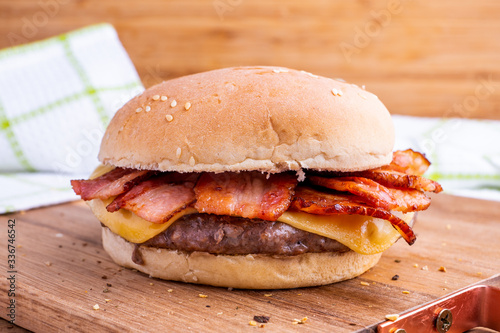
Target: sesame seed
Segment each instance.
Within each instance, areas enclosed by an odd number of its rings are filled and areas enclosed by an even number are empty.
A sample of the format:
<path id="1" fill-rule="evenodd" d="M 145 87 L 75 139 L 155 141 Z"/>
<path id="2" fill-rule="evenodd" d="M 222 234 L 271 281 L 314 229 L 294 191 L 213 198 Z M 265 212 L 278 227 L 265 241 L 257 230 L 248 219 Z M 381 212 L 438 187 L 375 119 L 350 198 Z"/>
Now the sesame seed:
<path id="1" fill-rule="evenodd" d="M 150 106 L 146 106 L 145 109 L 146 113 L 147 112 L 151 111 L 151 107 Z"/>
<path id="2" fill-rule="evenodd" d="M 366 96 L 360 93 L 358 93 L 360 97 L 366 100 L 367 99 Z"/>
<path id="3" fill-rule="evenodd" d="M 169 123 L 170 122 L 173 120 L 173 116 L 169 114 L 166 115 L 166 119 Z"/>
<path id="4" fill-rule="evenodd" d="M 169 98 L 168 97 L 163 95 L 162 97 L 161 95 L 161 101 L 165 101 Z"/>
<path id="5" fill-rule="evenodd" d="M 192 166 L 196 165 L 195 164 L 195 160 L 193 156 L 191 156 L 189 160 L 189 164 Z"/>
<path id="6" fill-rule="evenodd" d="M 159 95 L 155 95 L 151 98 L 155 101 L 156 101 L 160 99 L 160 96 Z"/>
<path id="7" fill-rule="evenodd" d="M 332 90 L 332 94 L 335 96 L 342 96 L 343 94 L 343 92 L 339 89 L 333 88 Z"/>
<path id="8" fill-rule="evenodd" d="M 176 100 L 173 100 L 170 105 L 171 107 L 175 107 L 177 104 Z"/>
<path id="9" fill-rule="evenodd" d="M 137 108 L 136 111 L 136 113 L 138 113 L 142 111 L 144 109 L 140 108 Z"/>
<path id="10" fill-rule="evenodd" d="M 191 108 L 191 104 L 192 103 L 189 102 L 185 103 L 184 107 L 186 111 L 190 109 Z"/>
<path id="11" fill-rule="evenodd" d="M 365 90 L 365 85 L 362 85 L 362 89 Z"/>
<path id="12" fill-rule="evenodd" d="M 278 69 L 274 69 L 273 72 L 276 73 L 280 73 L 280 70 Z"/>
<path id="13" fill-rule="evenodd" d="M 336 80 L 340 82 L 346 82 L 344 79 L 340 78 L 336 78 L 333 80 Z"/>
<path id="14" fill-rule="evenodd" d="M 178 147 L 176 151 L 176 157 L 179 158 L 180 158 L 182 151 L 180 147 Z"/>

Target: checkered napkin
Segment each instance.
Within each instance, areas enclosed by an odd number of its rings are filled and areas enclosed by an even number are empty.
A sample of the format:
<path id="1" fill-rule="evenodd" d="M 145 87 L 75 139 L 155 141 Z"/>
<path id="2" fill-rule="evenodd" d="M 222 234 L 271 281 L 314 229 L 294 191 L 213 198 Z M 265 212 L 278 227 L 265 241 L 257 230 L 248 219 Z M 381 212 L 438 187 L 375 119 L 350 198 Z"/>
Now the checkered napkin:
<path id="1" fill-rule="evenodd" d="M 394 115 L 393 119 L 396 130 L 396 149 L 404 149 L 411 148 L 425 153 L 432 164 L 425 176 L 439 182 L 443 186 L 444 192 L 455 195 L 500 201 L 500 121 L 486 120 L 476 120 L 456 118 L 445 119 L 433 118 L 422 118 Z"/>
<path id="2" fill-rule="evenodd" d="M 133 65 L 121 44 L 113 27 L 107 24 L 99 24 L 42 41 L 0 51 L 0 214 L 58 203 L 77 199 L 70 186 L 70 179 L 87 178 L 97 164 L 97 156 L 101 139 L 106 127 L 116 110 L 132 97 L 144 90 Z"/>

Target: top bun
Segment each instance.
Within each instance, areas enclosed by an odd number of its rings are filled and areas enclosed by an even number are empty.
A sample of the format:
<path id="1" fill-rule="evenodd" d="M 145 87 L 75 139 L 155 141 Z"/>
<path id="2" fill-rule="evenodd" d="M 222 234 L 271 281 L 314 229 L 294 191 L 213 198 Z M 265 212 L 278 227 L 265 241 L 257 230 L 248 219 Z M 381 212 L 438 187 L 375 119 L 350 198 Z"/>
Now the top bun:
<path id="1" fill-rule="evenodd" d="M 131 100 L 116 113 L 105 133 L 98 158 L 105 164 L 128 168 L 186 172 L 215 172 L 257 170 L 268 172 L 279 172 L 287 170 L 311 169 L 337 171 L 358 171 L 377 167 L 391 162 L 394 139 L 394 130 L 389 112 L 376 96 L 354 85 L 300 71 L 276 67 L 233 67 L 191 75 L 163 82 L 148 89 Z"/>

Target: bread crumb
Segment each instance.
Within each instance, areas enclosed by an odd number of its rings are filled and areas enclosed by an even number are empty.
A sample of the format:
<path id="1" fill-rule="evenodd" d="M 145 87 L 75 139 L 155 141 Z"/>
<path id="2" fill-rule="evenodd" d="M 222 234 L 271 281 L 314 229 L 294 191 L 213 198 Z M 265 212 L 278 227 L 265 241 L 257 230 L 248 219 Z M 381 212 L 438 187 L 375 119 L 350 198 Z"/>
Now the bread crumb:
<path id="1" fill-rule="evenodd" d="M 173 289 L 168 289 L 167 292 L 171 293 L 172 291 L 173 293 Z"/>
<path id="2" fill-rule="evenodd" d="M 45 265 L 48 267 L 52 266 L 52 263 L 49 261 L 47 261 L 46 263 L 45 261 Z"/>
<path id="3" fill-rule="evenodd" d="M 420 266 L 416 263 L 414 264 L 413 265 L 414 268 L 418 268 Z"/>
<path id="4" fill-rule="evenodd" d="M 151 282 L 151 283 L 148 284 L 151 286 L 155 285 Z"/>
<path id="5" fill-rule="evenodd" d="M 427 265 L 426 265 L 422 267 L 421 270 L 428 271 L 429 270 Z"/>
<path id="6" fill-rule="evenodd" d="M 385 316 L 386 319 L 391 321 L 395 321 L 399 318 L 399 314 L 389 314 Z"/>
<path id="7" fill-rule="evenodd" d="M 270 297 L 273 295 L 271 294 L 264 294 L 265 297 Z"/>
<path id="8" fill-rule="evenodd" d="M 361 281 L 360 284 L 364 286 L 369 286 L 370 284 L 364 281 Z"/>
<path id="9" fill-rule="evenodd" d="M 105 302 L 108 303 L 112 300 L 110 299 L 105 299 Z"/>
<path id="10" fill-rule="evenodd" d="M 292 323 L 293 324 L 305 324 L 308 319 L 308 317 L 304 317 L 301 319 L 294 319 Z"/>
<path id="11" fill-rule="evenodd" d="M 405 290 L 406 291 L 402 291 L 403 294 L 410 294 L 410 292 Z"/>
<path id="12" fill-rule="evenodd" d="M 100 308 L 98 304 L 95 304 L 93 307 L 94 310 L 99 310 Z"/>
<path id="13" fill-rule="evenodd" d="M 440 266 L 438 270 L 439 271 L 443 272 L 447 272 L 447 270 L 444 266 Z"/>
<path id="14" fill-rule="evenodd" d="M 198 294 L 198 297 L 203 298 L 208 298 L 208 295 L 202 294 Z"/>
<path id="15" fill-rule="evenodd" d="M 451 224 L 447 224 L 446 227 L 447 230 L 450 230 L 451 228 Z"/>
<path id="16" fill-rule="evenodd" d="M 249 325 L 252 326 L 257 326 L 257 322 L 253 320 L 251 320 L 250 322 L 249 320 Z"/>

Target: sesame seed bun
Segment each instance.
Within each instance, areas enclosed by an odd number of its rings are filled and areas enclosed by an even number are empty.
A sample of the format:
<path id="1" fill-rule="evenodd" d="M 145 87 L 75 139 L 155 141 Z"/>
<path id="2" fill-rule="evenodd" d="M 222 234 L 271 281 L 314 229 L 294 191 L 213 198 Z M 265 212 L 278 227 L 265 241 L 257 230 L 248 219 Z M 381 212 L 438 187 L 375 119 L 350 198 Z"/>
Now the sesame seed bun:
<path id="1" fill-rule="evenodd" d="M 117 112 L 104 135 L 99 156 L 100 162 L 114 166 L 165 171 L 194 172 L 213 172 L 259 170 L 269 172 L 277 172 L 288 170 L 310 169 L 340 171 L 359 171 L 380 166 L 391 162 L 394 139 L 394 131 L 389 112 L 376 96 L 354 85 L 296 70 L 272 67 L 237 67 L 211 71 L 170 80 L 152 87 L 133 99 Z"/>
<path id="2" fill-rule="evenodd" d="M 143 246 L 139 248 L 144 264 L 138 265 L 131 260 L 135 245 L 115 234 L 107 228 L 103 227 L 102 231 L 103 245 L 106 251 L 116 263 L 125 267 L 136 269 L 154 277 L 170 280 L 209 285 L 245 289 L 282 289 L 324 285 L 350 279 L 363 273 L 375 265 L 379 260 L 382 254 L 364 255 L 351 251 L 340 253 L 309 253 L 293 256 L 278 256 L 253 254 L 243 255 L 216 255 L 203 252 L 193 252 L 189 253 L 175 250 L 157 249 Z"/>

